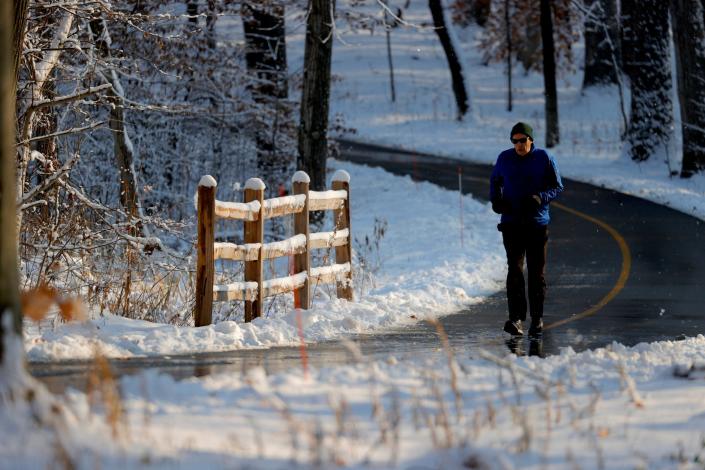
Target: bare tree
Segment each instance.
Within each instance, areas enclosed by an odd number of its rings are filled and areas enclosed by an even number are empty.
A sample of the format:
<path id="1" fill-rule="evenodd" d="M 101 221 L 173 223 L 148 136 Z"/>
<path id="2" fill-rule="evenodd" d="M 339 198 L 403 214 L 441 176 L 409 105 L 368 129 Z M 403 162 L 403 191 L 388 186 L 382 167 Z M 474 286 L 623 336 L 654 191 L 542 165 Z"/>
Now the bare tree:
<path id="1" fill-rule="evenodd" d="M 32 0 L 30 9 L 16 18 L 26 18 L 26 34 L 12 40 L 26 47 L 22 55 L 8 48 L 20 60 L 16 104 L 18 128 L 18 172 L 3 172 L 2 176 L 20 175 L 12 185 L 1 184 L 5 191 L 17 190 L 10 198 L 22 216 L 19 226 L 19 254 L 22 268 L 20 280 L 26 287 L 46 283 L 60 292 L 73 292 L 112 311 L 129 311 L 130 316 L 156 321 L 182 322 L 187 297 L 174 298 L 173 306 L 156 308 L 147 292 L 152 283 L 167 276 L 179 284 L 186 281 L 193 209 L 192 197 L 199 174 L 211 173 L 228 182 L 219 189 L 224 199 L 238 199 L 240 178 L 255 170 L 254 124 L 263 112 L 251 96 L 253 78 L 246 72 L 245 52 L 240 36 L 220 29 L 215 43 L 215 22 L 218 14 L 237 15 L 241 6 L 232 2 L 208 2 L 193 0 L 201 13 L 194 17 L 184 15 L 186 0 L 151 2 L 128 0 L 97 2 Z M 288 155 L 295 155 L 292 123 L 287 136 L 276 143 Z M 137 187 L 147 206 L 145 217 L 135 216 Z M 139 236 L 134 230 L 141 225 L 160 237 Z M 135 280 L 128 287 L 126 272 Z M 0 258 L 11 252 L 3 249 Z"/>
<path id="2" fill-rule="evenodd" d="M 675 47 L 678 94 L 680 105 L 681 122 L 683 145 L 683 157 L 680 177 L 687 178 L 698 172 L 705 170 L 705 13 L 705 9 L 702 0 L 671 0 L 672 29 Z"/>
<path id="3" fill-rule="evenodd" d="M 26 28 L 27 16 L 29 4 L 29 0 L 13 0 L 13 12 L 14 16 L 12 45 L 13 59 L 13 68 L 15 75 L 14 79 L 16 85 L 19 71 L 20 58 L 22 53 Z"/>
<path id="4" fill-rule="evenodd" d="M 277 143 L 281 128 L 288 120 L 291 111 L 286 100 L 288 96 L 288 88 L 285 29 L 285 5 L 278 1 L 262 3 L 253 1 L 242 3 L 241 12 L 245 38 L 245 54 L 248 70 L 254 79 L 251 88 L 253 98 L 261 111 L 257 114 L 256 131 L 257 159 L 258 167 L 265 175 L 270 190 L 275 190 L 288 179 L 292 162 L 290 156 L 283 152 L 285 146 L 279 147 Z"/>
<path id="5" fill-rule="evenodd" d="M 583 89 L 597 85 L 603 85 L 618 84 L 618 76 L 620 69 L 617 60 L 620 56 L 619 27 L 617 4 L 616 0 L 584 0 L 585 14 L 584 27 L 585 49 L 585 60 L 583 84 Z"/>
<path id="6" fill-rule="evenodd" d="M 327 140 L 331 74 L 331 64 L 335 5 L 334 0 L 309 0 L 304 59 L 304 69 L 299 132 L 297 167 L 308 173 L 311 179 L 311 188 L 316 191 L 325 189 L 326 161 L 328 153 Z"/>
<path id="7" fill-rule="evenodd" d="M 102 73 L 103 80 L 111 85 L 107 95 L 110 106 L 109 126 L 113 136 L 115 161 L 119 171 L 120 191 L 120 201 L 124 209 L 131 217 L 142 220 L 144 216 L 138 190 L 137 178 L 134 165 L 135 157 L 133 147 L 126 124 L 125 113 L 125 92 L 116 70 L 112 69 Z M 90 22 L 90 26 L 94 35 L 95 47 L 102 60 L 109 60 L 111 55 L 110 49 L 111 39 L 105 19 L 99 17 Z M 133 233 L 140 236 L 145 234 L 146 228 L 138 221 L 133 229 Z"/>
<path id="8" fill-rule="evenodd" d="M 187 0 L 186 5 L 186 14 L 187 12 L 189 22 L 194 24 L 198 24 L 198 5 L 197 1 L 193 0 Z"/>
<path id="9" fill-rule="evenodd" d="M 510 42 L 512 59 L 522 64 L 525 71 L 534 71 L 541 72 L 543 66 L 541 20 L 539 0 L 494 0 L 487 23 L 481 31 L 479 47 L 483 54 L 485 62 L 506 62 Z M 575 70 L 575 57 L 573 46 L 581 36 L 583 23 L 578 21 L 581 17 L 578 13 L 584 9 L 579 1 L 573 0 L 550 0 L 554 43 L 554 50 L 557 72 Z M 510 22 L 506 17 L 509 12 Z"/>
<path id="10" fill-rule="evenodd" d="M 387 0 L 383 0 L 383 4 L 385 5 L 385 9 L 383 13 L 384 17 L 384 25 L 386 36 L 386 40 L 388 64 L 390 80 L 390 85 L 391 101 L 396 103 L 396 92 L 394 74 L 393 56 L 392 52 L 391 37 L 391 30 L 398 25 L 397 18 L 401 18 L 402 14 L 401 9 L 397 9 L 396 15 L 393 15 L 388 11 Z"/>
<path id="11" fill-rule="evenodd" d="M 553 34 L 553 21 L 551 7 L 551 2 L 548 0 L 540 0 L 540 13 L 543 59 L 543 67 L 545 103 L 546 133 L 546 147 L 551 148 L 559 143 L 559 131 L 558 108 L 556 80 L 555 48 Z"/>
<path id="12" fill-rule="evenodd" d="M 435 31 L 438 36 L 445 53 L 451 75 L 453 92 L 455 97 L 457 109 L 457 119 L 462 120 L 469 108 L 469 100 L 466 89 L 463 69 L 450 35 L 448 31 L 441 2 L 441 0 L 429 0 L 429 6 L 432 15 Z"/>
<path id="13" fill-rule="evenodd" d="M 512 101 L 512 41 L 510 13 L 510 0 L 505 0 L 505 19 L 506 37 L 507 59 L 507 111 L 512 111 L 513 104 Z"/>
<path id="14" fill-rule="evenodd" d="M 631 158 L 637 161 L 647 160 L 659 148 L 668 148 L 673 132 L 673 118 L 671 60 L 669 28 L 669 3 L 662 0 L 622 0 L 622 21 L 623 33 L 622 52 L 625 71 L 630 78 L 632 95 L 630 121 L 627 131 L 628 151 Z"/>

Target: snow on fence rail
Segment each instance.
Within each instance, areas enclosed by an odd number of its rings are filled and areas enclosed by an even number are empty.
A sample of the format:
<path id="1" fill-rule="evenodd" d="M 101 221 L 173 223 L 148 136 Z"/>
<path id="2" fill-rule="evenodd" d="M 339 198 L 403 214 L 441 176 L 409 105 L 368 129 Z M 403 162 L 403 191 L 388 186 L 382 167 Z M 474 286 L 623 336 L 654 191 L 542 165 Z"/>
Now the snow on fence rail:
<path id="1" fill-rule="evenodd" d="M 264 200 L 265 185 L 259 178 L 251 178 L 245 183 L 244 203 L 217 201 L 216 196 L 217 181 L 209 175 L 203 176 L 199 183 L 197 198 L 198 224 L 198 246 L 196 288 L 195 326 L 211 324 L 213 301 L 226 301 L 241 300 L 245 302 L 245 322 L 261 316 L 264 298 L 283 293 L 294 292 L 296 304 L 305 309 L 311 308 L 311 284 L 336 282 L 338 297 L 352 301 L 352 280 L 349 193 L 349 173 L 339 169 L 333 176 L 332 189 L 327 191 L 309 191 L 310 179 L 305 172 L 297 171 L 292 178 L 293 195 Z M 214 285 L 215 263 L 216 258 L 245 262 L 245 281 L 223 285 Z M 294 237 L 281 241 L 264 243 L 264 220 L 294 214 Z M 215 242 L 215 218 L 244 220 L 244 244 Z M 294 256 L 294 273 L 287 277 L 265 280 L 263 274 L 263 261 L 284 256 Z M 330 232 L 309 233 L 309 211 L 335 210 L 335 230 Z M 336 262 L 331 266 L 310 267 L 310 249 L 335 248 Z"/>

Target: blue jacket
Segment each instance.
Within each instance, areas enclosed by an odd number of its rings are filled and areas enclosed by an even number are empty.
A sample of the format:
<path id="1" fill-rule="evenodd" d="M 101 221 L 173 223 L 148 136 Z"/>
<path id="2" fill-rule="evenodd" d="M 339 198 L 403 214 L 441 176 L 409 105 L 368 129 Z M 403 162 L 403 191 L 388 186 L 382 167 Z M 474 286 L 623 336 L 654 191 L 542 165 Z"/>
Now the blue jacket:
<path id="1" fill-rule="evenodd" d="M 544 149 L 537 148 L 532 145 L 531 151 L 523 157 L 518 155 L 513 148 L 503 151 L 498 157 L 491 176 L 490 200 L 494 202 L 504 198 L 506 209 L 502 212 L 501 222 L 511 224 L 530 224 L 544 226 L 550 222 L 549 203 L 563 191 L 563 186 L 557 165 L 553 156 Z M 532 195 L 538 195 L 541 200 L 540 204 L 532 203 L 531 199 Z"/>

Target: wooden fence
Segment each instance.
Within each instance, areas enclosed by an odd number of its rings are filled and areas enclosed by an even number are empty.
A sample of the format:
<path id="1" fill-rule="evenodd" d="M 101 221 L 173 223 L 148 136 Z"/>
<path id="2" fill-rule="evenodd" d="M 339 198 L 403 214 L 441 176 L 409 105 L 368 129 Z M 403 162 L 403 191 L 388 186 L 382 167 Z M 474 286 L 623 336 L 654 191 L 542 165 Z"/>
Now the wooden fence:
<path id="1" fill-rule="evenodd" d="M 216 201 L 217 182 L 212 176 L 203 176 L 199 183 L 197 197 L 198 231 L 195 319 L 195 326 L 209 325 L 212 320 L 212 301 L 245 300 L 245 321 L 248 322 L 262 315 L 263 301 L 266 297 L 293 291 L 299 308 L 309 309 L 311 304 L 311 286 L 323 283 L 336 283 L 338 298 L 353 300 L 352 288 L 349 173 L 339 169 L 333 176 L 331 191 L 309 191 L 310 178 L 305 172 L 297 171 L 292 178 L 292 195 L 264 200 L 265 184 L 258 178 L 251 178 L 245 183 L 244 203 Z M 245 265 L 244 281 L 223 285 L 214 285 L 215 259 L 241 260 Z M 264 243 L 264 220 L 294 214 L 294 236 L 283 241 Z M 244 220 L 244 245 L 215 241 L 215 218 Z M 294 256 L 294 273 L 287 277 L 265 280 L 263 274 L 263 260 L 286 256 Z M 309 212 L 334 209 L 335 230 L 331 232 L 309 233 Z M 310 250 L 335 247 L 335 265 L 311 267 Z"/>

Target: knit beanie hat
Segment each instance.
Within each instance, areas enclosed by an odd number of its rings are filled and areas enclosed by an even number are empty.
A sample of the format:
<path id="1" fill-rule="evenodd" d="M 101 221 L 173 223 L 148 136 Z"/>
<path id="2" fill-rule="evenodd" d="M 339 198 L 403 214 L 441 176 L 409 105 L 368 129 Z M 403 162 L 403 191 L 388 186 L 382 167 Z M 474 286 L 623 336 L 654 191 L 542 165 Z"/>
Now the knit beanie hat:
<path id="1" fill-rule="evenodd" d="M 516 134 L 520 133 L 525 135 L 533 140 L 534 140 L 532 127 L 528 124 L 523 122 L 519 122 L 514 125 L 512 129 L 510 135 L 510 139 Z"/>

